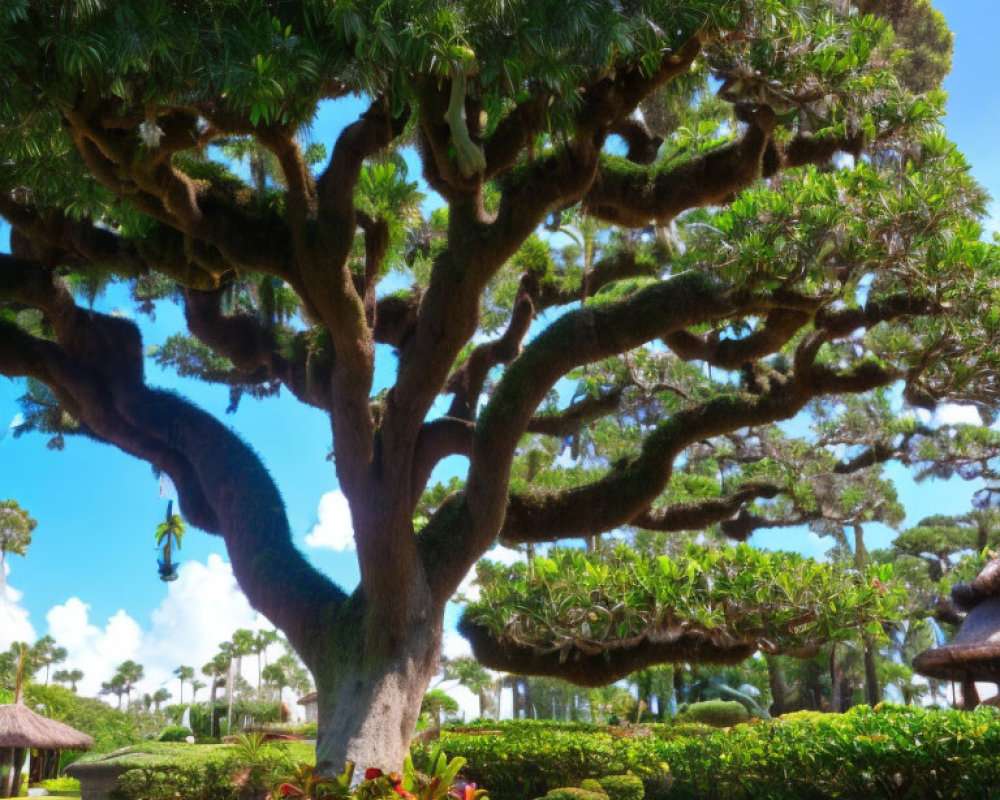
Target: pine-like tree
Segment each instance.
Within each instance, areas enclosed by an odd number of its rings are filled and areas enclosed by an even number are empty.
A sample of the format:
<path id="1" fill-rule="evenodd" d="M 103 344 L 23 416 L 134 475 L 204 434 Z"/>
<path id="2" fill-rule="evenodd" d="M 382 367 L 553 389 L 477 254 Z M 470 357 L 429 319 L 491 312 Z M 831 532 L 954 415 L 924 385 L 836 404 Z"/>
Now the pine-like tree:
<path id="1" fill-rule="evenodd" d="M 187 521 L 224 539 L 238 581 L 252 603 L 283 631 L 313 673 L 319 693 L 318 769 L 339 771 L 345 761 L 398 769 L 440 653 L 444 607 L 475 562 L 498 540 L 532 546 L 562 538 L 595 539 L 625 524 L 664 532 L 726 523 L 737 537 L 754 528 L 770 498 L 812 515 L 818 500 L 798 483 L 779 480 L 783 453 L 767 451 L 760 473 L 734 456 L 777 441 L 794 454 L 813 447 L 830 464 L 837 446 L 778 437 L 771 426 L 808 408 L 889 387 L 911 405 L 930 407 L 943 400 L 992 404 L 999 357 L 997 250 L 980 239 L 985 197 L 939 126 L 943 96 L 911 93 L 892 72 L 900 54 L 886 18 L 858 15 L 846 0 L 640 0 L 320 2 L 316 0 L 20 2 L 0 8 L 0 213 L 12 225 L 12 255 L 0 257 L 0 374 L 27 379 L 24 431 L 87 435 L 151 463 L 172 478 Z M 259 458 L 230 429 L 183 398 L 145 383 L 140 329 L 134 322 L 91 305 L 109 281 L 125 281 L 143 311 L 170 299 L 183 305 L 189 336 L 172 337 L 154 356 L 160 364 L 229 388 L 232 403 L 285 390 L 330 418 L 336 475 L 351 512 L 362 583 L 353 593 L 337 586 L 296 552 L 278 488 Z M 331 143 L 306 144 L 306 129 L 319 104 L 363 96 L 370 106 Z M 451 455 L 467 459 L 465 478 L 421 501 L 436 466 Z M 845 470 L 890 457 L 864 431 L 840 446 L 864 451 Z M 434 202 L 425 206 L 401 154 L 412 142 Z M 391 387 L 375 390 L 376 360 L 395 373 Z M 604 658 L 608 676 L 623 669 L 620 647 Z M 243 155 L 252 163 L 250 182 L 230 167 Z M 951 48 L 949 39 L 931 36 L 921 44 Z M 748 428 L 766 433 L 737 446 Z M 670 655 L 651 647 L 645 664 Z M 496 663 L 510 653 L 494 641 Z"/>

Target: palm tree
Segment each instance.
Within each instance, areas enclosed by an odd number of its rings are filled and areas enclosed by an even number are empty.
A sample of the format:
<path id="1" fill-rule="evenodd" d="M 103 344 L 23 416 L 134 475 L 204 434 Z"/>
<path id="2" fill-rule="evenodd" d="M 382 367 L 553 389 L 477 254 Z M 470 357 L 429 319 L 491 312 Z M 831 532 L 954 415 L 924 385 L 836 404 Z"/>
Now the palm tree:
<path id="1" fill-rule="evenodd" d="M 165 521 L 156 528 L 156 547 L 162 547 L 164 557 L 158 562 L 160 579 L 165 582 L 177 580 L 177 565 L 172 562 L 172 555 L 174 547 L 180 549 L 182 539 L 187 526 L 181 516 L 172 513 L 172 499 L 168 504 Z"/>
<path id="2" fill-rule="evenodd" d="M 277 698 L 279 705 L 282 701 L 282 692 L 284 687 L 289 685 L 284 669 L 277 664 L 272 664 L 263 668 L 262 675 L 263 679 L 267 684 L 276 688 L 277 692 Z"/>
<path id="3" fill-rule="evenodd" d="M 179 703 L 183 705 L 183 688 L 185 681 L 189 681 L 193 679 L 195 675 L 195 671 L 193 667 L 181 665 L 176 668 L 173 673 L 180 680 L 180 688 Z"/>
<path id="4" fill-rule="evenodd" d="M 263 677 L 262 672 L 262 656 L 264 656 L 268 647 L 273 643 L 277 641 L 279 636 L 276 630 L 265 630 L 259 630 L 254 638 L 252 652 L 257 655 L 258 677 L 258 694 L 261 690 L 261 685 Z"/>
<path id="5" fill-rule="evenodd" d="M 72 670 L 58 670 L 53 673 L 52 677 L 53 681 L 62 684 L 69 684 L 70 690 L 75 694 L 77 690 L 77 683 L 84 677 L 84 673 L 78 669 Z"/>
<path id="6" fill-rule="evenodd" d="M 52 665 L 65 661 L 67 657 L 67 652 L 66 648 L 57 646 L 53 637 L 46 635 L 38 640 L 33 648 L 34 659 L 39 666 L 44 666 L 45 670 L 45 680 L 44 685 L 47 686 L 49 681 L 49 672 Z"/>
<path id="7" fill-rule="evenodd" d="M 112 694 L 116 696 L 118 700 L 118 708 L 121 709 L 122 705 L 122 698 L 126 693 L 126 683 L 124 678 L 121 674 L 117 673 L 107 682 L 102 682 L 100 693 L 102 695 Z"/>
<path id="8" fill-rule="evenodd" d="M 136 683 L 144 677 L 144 670 L 143 666 L 132 660 L 127 660 L 118 666 L 115 676 L 113 676 L 112 681 L 114 681 L 119 677 L 129 704 L 131 704 L 131 700 L 130 695 Z"/>
<path id="9" fill-rule="evenodd" d="M 192 703 L 196 702 L 197 692 L 206 687 L 206 683 L 205 682 L 195 679 L 191 681 Z"/>
<path id="10" fill-rule="evenodd" d="M 222 685 L 229 671 L 230 662 L 228 657 L 224 652 L 220 652 L 209 662 L 202 666 L 202 674 L 209 678 L 210 694 L 210 707 L 212 735 L 217 735 L 215 723 L 215 713 L 217 690 Z"/>
<path id="11" fill-rule="evenodd" d="M 161 704 L 172 697 L 171 693 L 165 688 L 161 687 L 153 694 L 152 701 L 155 707 L 155 711 L 159 713 Z"/>

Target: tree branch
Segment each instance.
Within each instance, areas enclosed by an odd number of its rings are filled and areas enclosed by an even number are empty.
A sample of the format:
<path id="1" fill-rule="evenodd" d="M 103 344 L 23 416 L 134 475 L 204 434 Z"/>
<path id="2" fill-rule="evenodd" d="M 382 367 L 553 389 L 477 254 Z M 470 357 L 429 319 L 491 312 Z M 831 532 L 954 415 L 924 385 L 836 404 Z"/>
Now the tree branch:
<path id="1" fill-rule="evenodd" d="M 539 651 L 528 647 L 498 642 L 485 627 L 471 622 L 463 617 L 458 626 L 459 631 L 470 643 L 476 660 L 486 667 L 510 673 L 557 677 L 582 686 L 605 686 L 638 670 L 655 665 L 678 662 L 736 664 L 751 656 L 758 649 L 757 644 L 725 639 L 689 625 L 681 625 L 645 635 L 638 641 L 619 646 L 610 645 L 600 653 L 586 653 L 574 648 Z"/>
<path id="2" fill-rule="evenodd" d="M 623 391 L 619 386 L 598 395 L 585 397 L 563 410 L 534 416 L 527 425 L 526 432 L 564 438 L 571 436 L 584 426 L 613 412 L 619 407 Z"/>
<path id="3" fill-rule="evenodd" d="M 0 329 L 0 366 L 6 374 L 32 376 L 46 383 L 65 406 L 103 440 L 164 470 L 176 483 L 185 515 L 196 525 L 223 536 L 238 580 L 253 604 L 287 633 L 294 645 L 308 653 L 321 637 L 311 620 L 316 601 L 337 607 L 346 596 L 311 566 L 294 547 L 280 494 L 257 456 L 230 431 L 213 418 L 173 394 L 150 389 L 143 384 L 141 339 L 138 329 L 129 321 L 77 308 L 65 286 L 49 281 L 46 290 L 19 293 L 22 300 L 30 299 L 52 323 L 58 341 L 37 340 L 6 322 Z M 276 564 L 285 572 L 288 584 L 273 581 Z M 40 286 L 46 279 L 40 266 L 33 283 Z"/>
<path id="4" fill-rule="evenodd" d="M 479 399 L 489 372 L 496 365 L 509 363 L 518 355 L 523 340 L 534 316 L 532 296 L 537 290 L 537 283 L 533 276 L 526 273 L 522 278 L 515 300 L 511 317 L 506 330 L 499 339 L 477 346 L 465 362 L 451 377 L 446 385 L 446 390 L 455 393 L 448 416 L 464 419 L 474 419 Z"/>
<path id="5" fill-rule="evenodd" d="M 777 122 L 774 112 L 765 105 L 742 109 L 742 118 L 749 124 L 741 140 L 685 162 L 671 169 L 663 167 L 644 168 L 617 157 L 603 156 L 594 181 L 584 198 L 584 211 L 608 222 L 636 228 L 653 221 L 663 225 L 690 208 L 722 203 L 739 191 L 749 186 L 761 176 L 765 151 Z"/>
<path id="6" fill-rule="evenodd" d="M 730 519 L 742 509 L 745 504 L 759 498 L 772 499 L 781 492 L 780 487 L 772 484 L 750 483 L 728 496 L 669 506 L 661 508 L 650 508 L 633 518 L 629 524 L 648 530 L 667 532 L 690 530 L 702 530 L 714 524 L 723 522 Z"/>
<path id="7" fill-rule="evenodd" d="M 447 456 L 458 455 L 469 456 L 471 452 L 475 426 L 468 420 L 446 416 L 423 425 L 417 442 L 414 460 L 412 495 L 414 506 L 426 488 L 434 467 Z"/>
<path id="8" fill-rule="evenodd" d="M 291 390 L 300 401 L 329 412 L 332 404 L 331 383 L 333 368 L 332 358 L 315 352 L 304 342 L 298 349 L 302 357 L 290 359 L 278 351 L 274 333 L 253 316 L 243 313 L 223 315 L 221 302 L 223 289 L 206 292 L 185 289 L 185 318 L 192 334 L 231 361 L 237 369 L 249 378 L 255 376 L 279 380 Z M 297 337 L 306 338 L 307 334 L 299 333 Z"/>

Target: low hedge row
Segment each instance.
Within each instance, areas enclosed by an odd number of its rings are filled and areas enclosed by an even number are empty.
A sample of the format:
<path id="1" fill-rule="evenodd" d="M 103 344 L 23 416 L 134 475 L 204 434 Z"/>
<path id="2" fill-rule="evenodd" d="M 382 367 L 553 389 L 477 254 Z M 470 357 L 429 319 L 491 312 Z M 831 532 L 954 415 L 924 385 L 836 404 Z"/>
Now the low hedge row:
<path id="1" fill-rule="evenodd" d="M 806 712 L 694 736 L 670 736 L 666 725 L 638 728 L 632 736 L 618 732 L 515 724 L 473 730 L 445 732 L 441 741 L 448 755 L 467 758 L 465 776 L 487 789 L 492 800 L 532 800 L 555 788 L 581 785 L 582 780 L 632 772 L 644 780 L 647 800 L 822 800 L 827 798 L 905 800 L 960 798 L 1000 799 L 1000 713 L 989 707 L 970 713 L 884 705 L 874 709 L 860 706 L 842 715 Z"/>

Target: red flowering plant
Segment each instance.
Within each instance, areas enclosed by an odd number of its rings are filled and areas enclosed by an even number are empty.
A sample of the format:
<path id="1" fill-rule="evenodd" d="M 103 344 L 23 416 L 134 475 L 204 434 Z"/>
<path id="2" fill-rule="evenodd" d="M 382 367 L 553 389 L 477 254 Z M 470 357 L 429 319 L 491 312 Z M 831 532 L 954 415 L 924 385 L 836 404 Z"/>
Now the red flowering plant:
<path id="1" fill-rule="evenodd" d="M 355 787 L 351 787 L 355 764 L 348 762 L 342 774 L 332 777 L 317 775 L 313 766 L 301 763 L 293 776 L 269 793 L 267 800 L 388 800 L 488 800 L 484 791 L 459 779 L 458 774 L 467 761 L 460 757 L 450 759 L 439 749 L 432 752 L 420 765 L 426 766 L 427 772 L 416 769 L 410 756 L 405 759 L 403 774 L 387 773 L 372 766 L 364 771 L 364 779 Z"/>
<path id="2" fill-rule="evenodd" d="M 317 774 L 314 766 L 306 763 L 300 763 L 293 774 L 267 795 L 267 800 L 285 800 L 285 798 L 301 798 L 305 800 L 346 800 L 352 796 L 351 785 L 355 764 L 349 760 L 340 774 L 335 776 L 325 776 Z"/>

